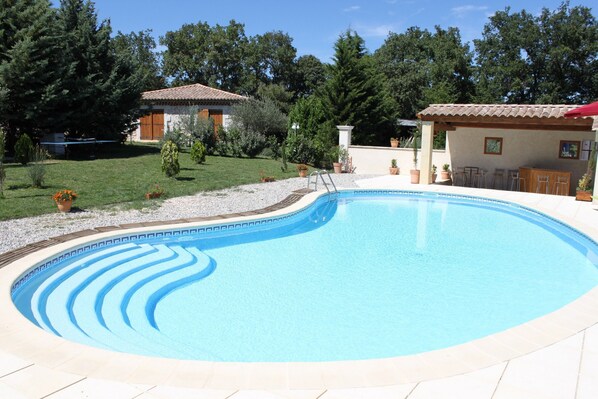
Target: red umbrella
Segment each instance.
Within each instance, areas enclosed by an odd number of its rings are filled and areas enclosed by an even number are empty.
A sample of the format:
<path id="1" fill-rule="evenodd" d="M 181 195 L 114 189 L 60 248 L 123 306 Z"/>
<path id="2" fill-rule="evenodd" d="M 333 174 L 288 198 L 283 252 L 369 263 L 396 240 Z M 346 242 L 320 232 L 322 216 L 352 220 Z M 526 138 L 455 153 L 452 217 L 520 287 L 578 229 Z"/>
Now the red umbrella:
<path id="1" fill-rule="evenodd" d="M 598 101 L 570 110 L 563 115 L 567 118 L 581 117 L 588 116 L 598 116 Z"/>

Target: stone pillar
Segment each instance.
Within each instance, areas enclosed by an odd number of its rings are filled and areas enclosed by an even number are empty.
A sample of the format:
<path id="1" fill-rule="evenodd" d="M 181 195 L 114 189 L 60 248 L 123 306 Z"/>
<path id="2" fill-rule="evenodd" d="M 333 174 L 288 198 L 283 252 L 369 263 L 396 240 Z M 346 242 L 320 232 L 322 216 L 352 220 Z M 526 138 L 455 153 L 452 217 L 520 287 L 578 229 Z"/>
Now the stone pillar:
<path id="1" fill-rule="evenodd" d="M 420 162 L 420 184 L 431 184 L 432 160 L 433 141 L 434 125 L 434 121 L 422 121 L 421 149 Z"/>
<path id="2" fill-rule="evenodd" d="M 354 127 L 352 126 L 336 126 L 339 131 L 339 146 L 341 146 L 348 150 L 348 149 L 351 144 L 351 133 Z"/>

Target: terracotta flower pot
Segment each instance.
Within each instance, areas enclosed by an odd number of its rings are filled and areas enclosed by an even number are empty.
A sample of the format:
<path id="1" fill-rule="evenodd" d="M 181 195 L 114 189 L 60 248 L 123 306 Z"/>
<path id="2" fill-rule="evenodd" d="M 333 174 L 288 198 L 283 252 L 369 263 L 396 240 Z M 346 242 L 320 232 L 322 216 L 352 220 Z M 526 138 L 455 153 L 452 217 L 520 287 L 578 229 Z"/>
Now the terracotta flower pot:
<path id="1" fill-rule="evenodd" d="M 307 172 L 309 171 L 305 170 L 299 170 L 298 173 L 299 173 L 299 177 L 305 178 L 306 176 L 307 178 Z"/>
<path id="2" fill-rule="evenodd" d="M 56 202 L 58 209 L 61 213 L 65 213 L 70 212 L 72 205 L 73 201 L 71 200 L 67 200 L 63 201 L 56 201 Z"/>
<path id="3" fill-rule="evenodd" d="M 592 200 L 592 193 L 591 191 L 587 191 L 580 190 L 576 191 L 576 200 L 578 201 L 582 201 L 591 202 Z"/>
<path id="4" fill-rule="evenodd" d="M 399 169 L 398 167 L 394 168 L 393 167 L 389 167 L 389 171 L 391 175 L 398 175 L 399 173 Z"/>
<path id="5" fill-rule="evenodd" d="M 450 178 L 450 172 L 448 171 L 441 171 L 441 180 L 449 180 Z"/>
<path id="6" fill-rule="evenodd" d="M 343 164 L 338 162 L 334 162 L 333 165 L 334 169 L 334 173 L 338 174 L 342 173 L 342 166 Z"/>
<path id="7" fill-rule="evenodd" d="M 431 179 L 432 183 L 435 183 L 437 177 L 437 173 L 436 175 L 435 173 L 431 175 Z"/>
<path id="8" fill-rule="evenodd" d="M 393 148 L 397 148 L 399 145 L 399 140 L 393 139 L 391 139 L 390 142 L 391 147 Z"/>
<path id="9" fill-rule="evenodd" d="M 415 169 L 417 170 L 412 170 L 410 171 L 411 179 L 411 183 L 414 184 L 419 184 L 420 178 L 420 170 L 419 170 Z"/>

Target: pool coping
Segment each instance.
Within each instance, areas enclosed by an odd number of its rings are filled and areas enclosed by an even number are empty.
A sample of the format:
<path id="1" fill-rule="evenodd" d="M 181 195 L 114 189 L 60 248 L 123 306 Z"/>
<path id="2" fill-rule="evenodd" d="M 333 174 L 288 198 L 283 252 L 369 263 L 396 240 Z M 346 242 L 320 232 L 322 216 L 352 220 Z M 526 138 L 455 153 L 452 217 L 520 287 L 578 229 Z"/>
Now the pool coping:
<path id="1" fill-rule="evenodd" d="M 590 327 L 598 322 L 598 286 L 578 299 L 551 313 L 504 331 L 460 345 L 421 354 L 382 359 L 328 362 L 251 363 L 194 361 L 158 358 L 113 352 L 70 342 L 39 329 L 21 315 L 10 300 L 10 288 L 14 280 L 39 260 L 46 258 L 50 252 L 56 253 L 85 242 L 128 232 L 147 231 L 163 225 L 169 228 L 203 225 L 225 220 L 245 220 L 261 216 L 283 215 L 308 206 L 325 192 L 315 193 L 301 190 L 277 204 L 255 211 L 205 218 L 181 219 L 168 221 L 131 224 L 82 231 L 40 242 L 0 255 L 0 335 L 0 350 L 41 366 L 78 375 L 139 384 L 169 385 L 193 388 L 228 389 L 318 389 L 384 386 L 423 381 L 463 374 L 510 360 L 558 342 Z M 507 201 L 533 209 L 561 220 L 596 240 L 598 233 L 578 222 L 533 206 L 526 202 L 513 199 Z M 485 198 L 493 197 L 477 193 L 472 195 Z M 493 198 L 504 202 L 505 198 Z"/>

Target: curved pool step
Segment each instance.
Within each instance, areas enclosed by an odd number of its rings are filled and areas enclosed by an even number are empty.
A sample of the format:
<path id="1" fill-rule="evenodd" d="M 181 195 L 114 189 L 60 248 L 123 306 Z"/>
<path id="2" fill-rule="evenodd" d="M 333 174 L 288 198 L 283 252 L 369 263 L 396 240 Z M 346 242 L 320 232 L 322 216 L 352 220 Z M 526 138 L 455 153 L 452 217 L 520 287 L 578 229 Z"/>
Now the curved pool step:
<path id="1" fill-rule="evenodd" d="M 72 305 L 75 298 L 78 294 L 82 290 L 95 279 L 112 268 L 120 264 L 155 251 L 152 246 L 146 244 L 142 244 L 127 251 L 111 255 L 73 271 L 61 284 L 55 285 L 47 297 L 45 309 L 45 314 L 52 328 L 61 336 L 76 340 L 82 343 L 92 344 L 97 341 L 92 339 L 84 332 L 80 329 L 72 312 Z"/>
<path id="2" fill-rule="evenodd" d="M 148 280 L 137 288 L 132 294 L 125 310 L 129 320 L 132 330 L 142 335 L 153 342 L 158 342 L 172 348 L 172 339 L 161 333 L 155 323 L 154 316 L 155 307 L 161 299 L 176 290 L 189 284 L 202 280 L 211 274 L 215 269 L 216 263 L 207 255 L 196 248 L 190 247 L 185 251 L 193 257 L 193 263 L 185 267 L 177 268 L 156 278 Z M 193 350 L 177 341 L 176 346 L 187 358 Z"/>
<path id="3" fill-rule="evenodd" d="M 31 295 L 31 305 L 32 315 L 40 327 L 48 331 L 58 334 L 52 327 L 49 321 L 45 310 L 47 305 L 47 298 L 54 288 L 64 281 L 78 270 L 85 267 L 99 259 L 108 256 L 139 247 L 135 244 L 130 243 L 118 246 L 110 247 L 92 254 L 76 261 L 71 264 L 64 267 L 45 277 L 45 278 Z"/>
<path id="4" fill-rule="evenodd" d="M 131 324 L 126 310 L 129 306 L 131 297 L 135 296 L 137 291 L 153 280 L 159 280 L 170 273 L 186 268 L 191 268 L 192 272 L 196 271 L 196 258 L 184 248 L 177 246 L 169 247 L 175 254 L 174 258 L 166 262 L 159 263 L 135 272 L 118 281 L 105 295 L 100 311 L 107 329 L 125 341 L 140 344 L 147 348 L 151 348 L 151 354 L 157 355 L 172 356 L 173 349 L 182 346 L 178 343 L 167 348 L 162 345 L 160 340 L 151 340 L 146 337 L 153 334 L 144 331 L 137 331 Z M 178 355 L 185 358 L 185 351 L 183 347 Z"/>
<path id="5" fill-rule="evenodd" d="M 135 341 L 127 341 L 115 334 L 107 328 L 101 313 L 101 309 L 104 297 L 119 281 L 139 271 L 176 258 L 175 252 L 163 245 L 154 246 L 156 252 L 152 252 L 112 267 L 85 286 L 75 297 L 72 304 L 72 313 L 79 328 L 92 339 L 105 344 L 116 350 L 122 350 L 127 346 L 136 348 L 138 353 L 144 353 L 142 343 Z"/>

